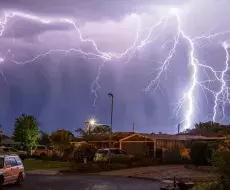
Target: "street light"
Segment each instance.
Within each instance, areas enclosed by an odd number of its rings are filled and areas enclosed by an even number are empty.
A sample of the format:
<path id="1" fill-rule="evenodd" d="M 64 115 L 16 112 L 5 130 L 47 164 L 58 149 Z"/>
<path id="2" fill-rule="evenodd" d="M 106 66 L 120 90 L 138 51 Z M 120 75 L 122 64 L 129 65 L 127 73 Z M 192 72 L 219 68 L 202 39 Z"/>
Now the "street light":
<path id="1" fill-rule="evenodd" d="M 87 125 L 87 129 L 90 133 L 91 132 L 91 128 L 96 124 L 96 120 L 94 119 L 90 119 L 84 123 Z"/>
<path id="2" fill-rule="evenodd" d="M 95 119 L 90 119 L 89 122 L 89 124 L 93 126 L 93 124 L 94 126 L 96 122 Z"/>
<path id="3" fill-rule="evenodd" d="M 112 138 L 111 140 L 112 136 L 112 131 L 113 117 L 113 107 L 114 97 L 112 93 L 108 93 L 108 95 L 111 99 L 111 113 L 110 122 L 110 126 L 109 141 L 109 151 L 110 149 L 109 153 L 110 151 L 109 156 L 109 164 L 111 163 L 111 159 L 110 161 L 111 155 L 110 157 L 111 151 L 111 142 Z"/>

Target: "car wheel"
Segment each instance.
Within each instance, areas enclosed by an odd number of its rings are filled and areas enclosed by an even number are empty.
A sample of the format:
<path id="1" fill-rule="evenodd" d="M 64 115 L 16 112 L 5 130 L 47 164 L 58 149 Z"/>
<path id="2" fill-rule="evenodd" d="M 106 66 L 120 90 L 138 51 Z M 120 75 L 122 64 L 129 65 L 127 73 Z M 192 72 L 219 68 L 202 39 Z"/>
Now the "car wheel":
<path id="1" fill-rule="evenodd" d="M 21 185 L 24 179 L 22 172 L 21 174 L 20 172 L 18 178 L 16 182 L 17 185 Z"/>
<path id="2" fill-rule="evenodd" d="M 0 176 L 0 190 L 4 189 L 3 188 L 4 178 L 3 176 Z"/>
<path id="3" fill-rule="evenodd" d="M 40 156 L 41 157 L 45 157 L 47 155 L 45 153 L 41 153 Z"/>

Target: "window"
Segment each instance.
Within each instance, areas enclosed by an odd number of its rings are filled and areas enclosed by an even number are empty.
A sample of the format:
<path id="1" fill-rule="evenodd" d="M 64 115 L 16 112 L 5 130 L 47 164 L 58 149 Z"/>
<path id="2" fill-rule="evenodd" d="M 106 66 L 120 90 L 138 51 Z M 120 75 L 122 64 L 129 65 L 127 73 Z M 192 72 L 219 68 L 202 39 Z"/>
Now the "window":
<path id="1" fill-rule="evenodd" d="M 97 153 L 100 154 L 107 154 L 108 151 L 106 150 L 98 150 Z"/>
<path id="2" fill-rule="evenodd" d="M 5 159 L 5 165 L 11 165 L 10 159 L 8 157 L 6 158 Z"/>
<path id="3" fill-rule="evenodd" d="M 20 158 L 19 157 L 15 157 L 15 159 L 18 165 L 22 165 L 22 162 Z"/>
<path id="4" fill-rule="evenodd" d="M 40 150 L 45 150 L 47 148 L 44 146 L 37 146 L 37 149 Z"/>
<path id="5" fill-rule="evenodd" d="M 112 148 L 111 153 L 116 154 L 122 154 L 121 150 L 117 149 L 113 149 Z"/>
<path id="6" fill-rule="evenodd" d="M 17 166 L 18 165 L 16 160 L 14 159 L 16 158 L 11 157 L 10 160 L 10 164 L 13 168 L 13 166 Z"/>

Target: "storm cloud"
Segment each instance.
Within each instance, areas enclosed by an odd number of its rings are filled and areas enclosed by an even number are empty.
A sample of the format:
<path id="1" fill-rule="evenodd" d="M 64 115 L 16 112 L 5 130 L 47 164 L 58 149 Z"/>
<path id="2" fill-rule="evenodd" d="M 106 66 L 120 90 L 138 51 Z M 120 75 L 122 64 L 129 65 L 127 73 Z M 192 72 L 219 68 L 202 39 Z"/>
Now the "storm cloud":
<path id="1" fill-rule="evenodd" d="M 229 22 L 230 14 L 228 9 L 230 2 L 210 0 L 199 1 L 167 0 L 144 1 L 134 0 L 93 0 L 87 1 L 65 0 L 42 0 L 38 1 L 24 0 L 16 1 L 8 0 L 0 2 L 0 16 L 2 22 L 5 13 L 10 14 L 16 12 L 21 14 L 9 18 L 2 36 L 0 36 L 0 56 L 5 60 L 0 66 L 0 85 L 1 89 L 0 98 L 1 102 L 0 113 L 0 120 L 6 132 L 10 135 L 15 117 L 22 113 L 34 114 L 41 123 L 41 130 L 51 131 L 60 127 L 74 131 L 77 127 L 82 127 L 87 118 L 94 117 L 102 123 L 109 124 L 110 100 L 107 95 L 111 91 L 115 96 L 114 119 L 114 130 L 121 131 L 130 131 L 134 121 L 138 131 L 156 132 L 160 131 L 167 132 L 176 132 L 175 126 L 185 117 L 187 107 L 183 105 L 179 114 L 175 114 L 177 103 L 189 87 L 191 80 L 192 70 L 189 64 L 189 55 L 190 47 L 188 41 L 180 37 L 176 52 L 170 62 L 169 66 L 161 77 L 157 86 L 146 92 L 146 88 L 157 75 L 157 72 L 172 49 L 172 43 L 163 44 L 173 39 L 178 28 L 178 20 L 174 17 L 170 17 L 164 27 L 156 27 L 152 33 L 151 38 L 152 42 L 135 52 L 132 59 L 127 63 L 130 53 L 120 59 L 113 59 L 105 62 L 101 59 L 93 57 L 87 58 L 77 51 L 64 52 L 65 50 L 81 48 L 85 52 L 97 53 L 91 42 L 82 43 L 80 39 L 80 34 L 73 24 L 63 21 L 64 18 L 73 21 L 79 29 L 84 39 L 93 39 L 101 52 L 111 52 L 122 53 L 134 43 L 138 29 L 138 18 L 140 19 L 141 29 L 139 43 L 148 33 L 149 29 L 163 17 L 169 13 L 171 8 L 178 8 L 181 12 L 180 22 L 182 28 L 190 38 L 202 35 L 230 30 Z M 198 40 L 195 52 L 199 60 L 217 70 L 223 70 L 225 61 L 225 53 L 221 43 L 230 41 L 230 36 L 228 32 L 210 40 Z M 197 87 L 194 93 L 194 97 L 200 106 L 194 105 L 194 122 L 212 119 L 214 102 L 213 95 L 208 92 L 204 95 L 201 88 Z M 206 80 L 207 75 L 215 77 L 210 71 L 202 68 L 199 72 L 199 79 Z M 51 20 L 56 22 L 45 23 L 35 19 L 26 18 L 23 14 L 32 15 L 37 18 Z M 217 91 L 220 86 L 220 82 L 214 81 L 211 89 Z M 226 119 L 217 118 L 222 122 L 230 122 Z M 93 83 L 97 77 L 99 67 L 99 80 Z M 62 50 L 47 54 L 51 50 Z M 226 113 L 230 112 L 227 105 Z"/>

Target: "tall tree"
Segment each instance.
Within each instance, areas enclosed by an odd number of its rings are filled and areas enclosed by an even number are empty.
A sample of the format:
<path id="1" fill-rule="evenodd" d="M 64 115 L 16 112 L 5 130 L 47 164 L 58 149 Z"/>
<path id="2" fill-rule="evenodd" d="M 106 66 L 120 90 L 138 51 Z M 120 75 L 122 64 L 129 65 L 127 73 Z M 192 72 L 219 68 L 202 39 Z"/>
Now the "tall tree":
<path id="1" fill-rule="evenodd" d="M 51 143 L 55 146 L 57 146 L 61 151 L 65 151 L 64 150 L 71 147 L 70 141 L 71 143 L 74 139 L 74 135 L 69 131 L 65 130 L 61 129 L 63 130 L 58 130 L 52 133 L 51 138 Z"/>
<path id="2" fill-rule="evenodd" d="M 99 125 L 95 126 L 95 127 L 92 132 L 95 134 L 102 134 L 110 132 L 111 128 L 107 125 Z"/>
<path id="3" fill-rule="evenodd" d="M 76 130 L 74 131 L 80 135 L 78 136 L 84 137 L 82 138 L 88 139 L 86 138 L 92 135 L 99 134 L 103 134 L 107 133 L 112 129 L 107 125 L 96 125 L 93 129 L 87 128 L 87 130 L 81 129 L 83 128 L 79 128 Z"/>
<path id="4" fill-rule="evenodd" d="M 40 136 L 38 140 L 38 143 L 42 145 L 50 145 L 51 143 L 51 139 L 50 135 L 45 132 L 41 131 L 40 132 Z"/>
<path id="5" fill-rule="evenodd" d="M 16 142 L 20 142 L 22 147 L 26 150 L 29 151 L 31 150 L 32 146 L 36 145 L 38 137 L 39 137 L 39 132 L 38 127 L 39 129 L 39 124 L 37 120 L 34 116 L 30 115 L 22 114 L 20 117 L 16 118 L 14 126 L 13 138 Z"/>

